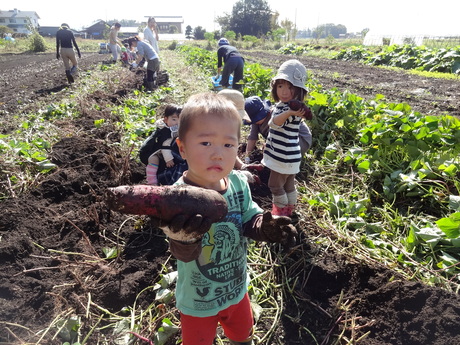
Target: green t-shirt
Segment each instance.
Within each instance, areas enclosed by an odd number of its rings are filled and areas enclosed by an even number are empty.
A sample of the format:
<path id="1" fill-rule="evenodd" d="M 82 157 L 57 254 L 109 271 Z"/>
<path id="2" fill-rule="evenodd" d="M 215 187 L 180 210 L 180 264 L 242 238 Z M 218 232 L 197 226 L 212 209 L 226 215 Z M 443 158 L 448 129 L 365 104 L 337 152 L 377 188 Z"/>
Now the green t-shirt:
<path id="1" fill-rule="evenodd" d="M 242 235 L 243 224 L 250 221 L 257 214 L 264 212 L 253 200 L 246 178 L 237 171 L 232 171 L 228 177 L 228 189 L 223 195 L 228 205 L 228 213 L 225 219 L 218 223 L 214 223 L 210 229 L 203 237 L 201 253 L 197 260 L 189 262 L 178 261 L 178 279 L 176 287 L 176 305 L 181 312 L 187 315 L 202 317 L 212 316 L 232 305 L 239 303 L 247 291 L 247 251 L 248 243 L 247 238 Z M 182 177 L 176 184 L 184 184 Z"/>

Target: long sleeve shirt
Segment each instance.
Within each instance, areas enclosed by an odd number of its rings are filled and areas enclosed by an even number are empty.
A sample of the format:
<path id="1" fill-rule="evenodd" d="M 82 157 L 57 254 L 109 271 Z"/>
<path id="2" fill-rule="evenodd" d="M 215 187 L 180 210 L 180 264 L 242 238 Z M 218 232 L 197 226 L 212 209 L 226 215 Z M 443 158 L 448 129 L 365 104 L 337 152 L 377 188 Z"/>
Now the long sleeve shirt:
<path id="1" fill-rule="evenodd" d="M 158 41 L 154 34 L 154 32 L 147 26 L 144 30 L 144 40 L 150 44 L 158 55 L 159 55 L 159 50 Z"/>
<path id="2" fill-rule="evenodd" d="M 71 48 L 75 47 L 75 48 L 79 53 L 79 49 L 77 43 L 76 43 L 74 35 L 71 30 L 62 28 L 57 31 L 56 36 L 56 48 L 57 52 L 59 52 L 59 48 Z"/>

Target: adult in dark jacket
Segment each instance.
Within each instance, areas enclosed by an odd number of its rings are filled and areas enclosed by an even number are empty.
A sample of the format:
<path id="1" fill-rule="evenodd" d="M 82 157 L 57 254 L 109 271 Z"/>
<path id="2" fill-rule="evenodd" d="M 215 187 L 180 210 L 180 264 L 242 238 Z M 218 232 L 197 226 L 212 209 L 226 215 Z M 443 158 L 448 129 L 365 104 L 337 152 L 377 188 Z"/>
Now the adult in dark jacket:
<path id="1" fill-rule="evenodd" d="M 73 75 L 77 70 L 78 63 L 77 62 L 74 49 L 74 47 L 77 52 L 79 58 L 81 58 L 81 54 L 73 33 L 69 28 L 69 24 L 63 23 L 59 29 L 56 34 L 56 57 L 58 60 L 61 56 L 64 64 L 66 76 L 69 83 L 73 83 L 74 81 Z M 72 67 L 70 66 L 70 62 L 72 63 Z"/>
<path id="2" fill-rule="evenodd" d="M 230 45 L 226 38 L 221 38 L 218 43 L 219 47 L 217 51 L 218 63 L 218 77 L 221 73 L 222 67 L 223 66 L 221 85 L 228 88 L 229 86 L 229 76 L 233 73 L 233 89 L 241 90 L 242 86 L 239 82 L 243 79 L 244 59 L 235 47 Z"/>

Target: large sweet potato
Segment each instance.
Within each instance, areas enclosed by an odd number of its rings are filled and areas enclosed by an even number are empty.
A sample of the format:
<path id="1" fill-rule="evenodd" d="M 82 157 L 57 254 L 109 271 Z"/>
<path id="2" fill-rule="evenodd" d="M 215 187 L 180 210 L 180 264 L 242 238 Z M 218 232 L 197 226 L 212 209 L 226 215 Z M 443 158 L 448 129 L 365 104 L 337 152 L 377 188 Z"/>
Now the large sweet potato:
<path id="1" fill-rule="evenodd" d="M 303 109 L 305 112 L 303 116 L 306 120 L 311 120 L 313 116 L 313 115 L 310 108 L 308 107 L 302 102 L 298 100 L 294 99 L 293 99 L 288 102 L 288 105 L 292 110 L 297 111 L 301 109 Z"/>
<path id="2" fill-rule="evenodd" d="M 134 185 L 132 186 L 121 186 L 107 189 L 106 198 L 106 202 L 110 209 L 126 214 L 149 215 L 167 221 L 171 221 L 176 216 L 181 214 L 191 216 L 197 214 L 210 218 L 213 222 L 217 222 L 223 219 L 228 211 L 227 205 L 226 201 L 221 194 L 216 191 L 187 185 L 168 186 Z"/>

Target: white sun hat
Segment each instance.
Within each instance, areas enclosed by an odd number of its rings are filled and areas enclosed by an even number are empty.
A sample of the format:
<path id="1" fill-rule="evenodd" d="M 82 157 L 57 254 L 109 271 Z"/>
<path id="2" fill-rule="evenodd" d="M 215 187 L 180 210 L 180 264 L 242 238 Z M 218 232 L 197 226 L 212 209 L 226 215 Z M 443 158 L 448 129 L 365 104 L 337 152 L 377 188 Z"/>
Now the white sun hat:
<path id="1" fill-rule="evenodd" d="M 280 80 L 285 80 L 289 81 L 292 85 L 303 89 L 306 91 L 308 91 L 305 85 L 307 78 L 307 71 L 305 66 L 299 61 L 295 59 L 291 59 L 284 62 L 279 68 L 276 75 L 273 79 L 273 81 Z"/>
<path id="2" fill-rule="evenodd" d="M 224 89 L 220 91 L 217 94 L 224 97 L 233 103 L 238 111 L 240 115 L 242 120 L 249 122 L 251 122 L 250 118 L 245 110 L 245 99 L 243 95 L 240 91 L 232 89 Z"/>

